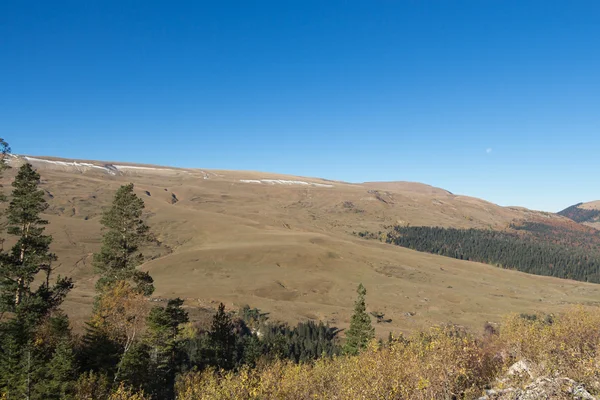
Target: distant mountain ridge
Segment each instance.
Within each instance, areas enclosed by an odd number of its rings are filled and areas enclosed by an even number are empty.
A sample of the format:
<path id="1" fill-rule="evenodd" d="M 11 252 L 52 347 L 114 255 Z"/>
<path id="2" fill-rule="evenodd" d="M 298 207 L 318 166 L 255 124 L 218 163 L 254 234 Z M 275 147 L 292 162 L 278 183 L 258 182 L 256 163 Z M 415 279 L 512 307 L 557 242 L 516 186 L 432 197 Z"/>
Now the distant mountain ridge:
<path id="1" fill-rule="evenodd" d="M 557 214 L 568 218 L 578 223 L 590 226 L 595 228 L 600 229 L 600 201 L 592 201 L 594 202 L 583 203 L 579 203 L 569 207 L 557 213 Z"/>

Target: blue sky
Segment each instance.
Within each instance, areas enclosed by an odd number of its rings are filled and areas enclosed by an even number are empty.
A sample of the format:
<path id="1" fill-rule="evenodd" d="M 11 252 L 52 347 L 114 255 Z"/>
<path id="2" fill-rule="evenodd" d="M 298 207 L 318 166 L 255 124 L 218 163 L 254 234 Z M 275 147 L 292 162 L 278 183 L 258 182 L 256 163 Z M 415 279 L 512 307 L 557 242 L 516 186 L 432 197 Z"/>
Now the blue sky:
<path id="1" fill-rule="evenodd" d="M 598 175 L 600 167 L 600 2 L 593 0 L 567 1 L 391 1 L 280 0 L 274 1 L 9 1 L 0 2 L 0 132 L 16 153 L 162 164 L 175 166 L 268 171 L 351 181 L 386 180 L 419 181 L 499 203 L 555 211 L 580 201 L 600 199 Z"/>

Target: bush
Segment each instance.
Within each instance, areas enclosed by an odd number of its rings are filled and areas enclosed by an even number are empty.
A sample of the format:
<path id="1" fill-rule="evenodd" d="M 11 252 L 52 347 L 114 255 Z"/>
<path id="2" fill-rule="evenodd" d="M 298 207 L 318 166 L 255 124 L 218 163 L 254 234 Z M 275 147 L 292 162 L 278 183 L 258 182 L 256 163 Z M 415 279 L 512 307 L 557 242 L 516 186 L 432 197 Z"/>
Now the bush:
<path id="1" fill-rule="evenodd" d="M 182 400 L 289 398 L 300 399 L 316 398 L 329 399 L 364 398 L 386 399 L 395 398 L 426 399 L 444 399 L 473 397 L 481 392 L 481 388 L 492 379 L 500 366 L 498 359 L 487 353 L 481 342 L 464 332 L 453 327 L 436 327 L 427 332 L 416 335 L 409 340 L 394 342 L 387 348 L 380 348 L 378 341 L 373 341 L 365 352 L 357 356 L 345 356 L 319 359 L 311 363 L 299 364 L 289 361 L 277 361 L 255 369 L 242 368 L 238 373 L 210 370 L 180 376 L 177 386 L 178 398 Z"/>
<path id="2" fill-rule="evenodd" d="M 597 308 L 586 308 L 581 305 L 559 315 L 550 317 L 539 315 L 535 318 L 523 318 L 518 315 L 512 315 L 505 320 L 500 331 L 499 346 L 507 355 L 506 366 L 517 360 L 526 360 L 532 363 L 537 370 L 533 371 L 536 375 L 550 375 L 557 374 L 567 377 L 584 384 L 591 390 L 600 391 L 598 383 L 600 379 L 600 313 Z"/>

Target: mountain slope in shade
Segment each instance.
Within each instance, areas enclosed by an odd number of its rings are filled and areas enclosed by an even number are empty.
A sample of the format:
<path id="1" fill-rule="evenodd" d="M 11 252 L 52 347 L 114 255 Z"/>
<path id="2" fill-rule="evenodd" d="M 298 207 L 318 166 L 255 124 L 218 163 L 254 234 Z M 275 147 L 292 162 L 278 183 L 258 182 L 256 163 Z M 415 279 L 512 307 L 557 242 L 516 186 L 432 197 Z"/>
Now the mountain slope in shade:
<path id="1" fill-rule="evenodd" d="M 590 202 L 584 203 L 579 203 L 559 212 L 558 215 L 566 217 L 576 222 L 599 229 L 600 229 L 600 201 L 594 201 Z"/>
<path id="2" fill-rule="evenodd" d="M 48 231 L 55 238 L 51 248 L 59 257 L 57 272 L 74 278 L 76 286 L 64 307 L 79 325 L 90 312 L 95 278 L 91 264 L 92 254 L 99 249 L 101 234 L 100 216 L 119 186 L 133 181 L 137 193 L 146 203 L 146 217 L 158 241 L 145 249 L 148 260 L 141 268 L 149 271 L 156 280 L 156 297 L 183 297 L 190 310 L 214 306 L 214 302 L 224 301 L 230 309 L 246 304 L 269 311 L 274 318 L 290 322 L 309 319 L 320 319 L 342 328 L 347 326 L 352 312 L 356 287 L 361 282 L 367 287 L 369 311 L 383 312 L 392 323 L 376 325 L 378 333 L 424 328 L 437 323 L 452 322 L 479 329 L 485 321 L 498 321 L 506 312 L 556 311 L 568 304 L 598 302 L 600 286 L 523 274 L 486 265 L 441 257 L 358 238 L 353 232 L 384 230 L 384 226 L 397 223 L 465 228 L 504 229 L 514 221 L 535 218 L 551 222 L 569 221 L 563 217 L 524 209 L 506 208 L 475 198 L 454 195 L 446 191 L 419 184 L 387 183 L 354 184 L 329 180 L 258 172 L 187 169 L 126 163 L 15 156 L 10 161 L 14 167 L 29 161 L 40 173 L 49 208 L 45 217 L 49 220 Z M 6 174 L 3 184 L 8 184 L 16 172 L 15 167 Z"/>

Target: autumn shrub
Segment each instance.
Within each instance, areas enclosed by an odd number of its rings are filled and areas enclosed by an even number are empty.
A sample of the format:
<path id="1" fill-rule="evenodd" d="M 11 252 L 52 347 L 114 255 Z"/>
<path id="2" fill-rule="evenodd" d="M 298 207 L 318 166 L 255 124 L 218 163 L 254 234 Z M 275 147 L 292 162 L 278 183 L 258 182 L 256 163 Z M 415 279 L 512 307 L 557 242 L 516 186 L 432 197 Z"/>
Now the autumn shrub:
<path id="1" fill-rule="evenodd" d="M 499 366 L 492 354 L 488 354 L 480 342 L 464 331 L 451 327 L 436 327 L 425 333 L 418 334 L 407 340 L 393 342 L 389 347 L 383 348 L 375 341 L 360 355 L 318 359 L 313 363 L 297 364 L 287 361 L 278 361 L 253 370 L 245 368 L 237 372 L 219 372 L 212 370 L 190 373 L 181 377 L 177 384 L 178 398 L 182 400 L 235 399 L 382 399 L 439 399 L 472 398 L 480 394 L 483 386 L 493 378 Z"/>
<path id="2" fill-rule="evenodd" d="M 125 386 L 122 382 L 116 389 L 108 398 L 108 400 L 150 400 L 150 397 L 145 396 L 143 392 L 139 392 Z"/>
<path id="3" fill-rule="evenodd" d="M 529 361 L 533 369 L 532 373 L 536 375 L 552 375 L 556 374 L 568 377 L 584 384 L 593 391 L 600 392 L 600 321 L 600 311 L 596 308 L 578 306 L 558 315 L 550 316 L 536 315 L 525 318 L 520 315 L 513 315 L 506 318 L 500 330 L 499 346 L 505 354 L 505 367 L 518 360 Z"/>
<path id="4" fill-rule="evenodd" d="M 75 385 L 75 397 L 80 400 L 103 400 L 109 397 L 111 384 L 105 375 L 91 371 L 81 373 Z"/>

